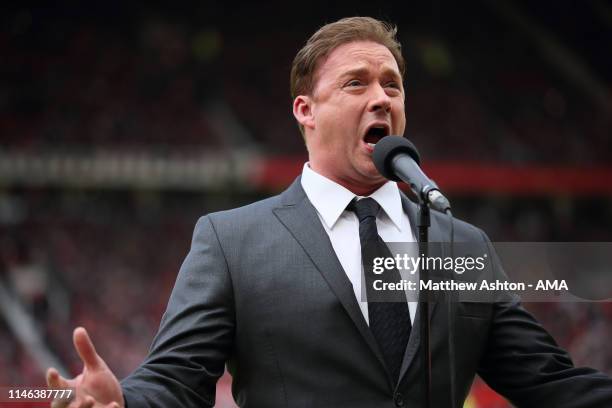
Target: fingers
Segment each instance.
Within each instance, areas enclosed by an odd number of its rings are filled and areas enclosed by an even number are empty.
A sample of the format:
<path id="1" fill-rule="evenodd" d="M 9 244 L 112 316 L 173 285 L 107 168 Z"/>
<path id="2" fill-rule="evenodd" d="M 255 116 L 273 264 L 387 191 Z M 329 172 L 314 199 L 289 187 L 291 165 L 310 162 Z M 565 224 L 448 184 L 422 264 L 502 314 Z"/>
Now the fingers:
<path id="1" fill-rule="evenodd" d="M 74 387 L 73 380 L 68 380 L 61 376 L 55 368 L 49 368 L 46 373 L 46 379 L 47 385 L 49 389 L 65 389 Z M 63 408 L 68 407 L 73 398 L 62 398 L 60 399 L 54 399 L 51 404 L 51 408 Z"/>
<path id="2" fill-rule="evenodd" d="M 100 403 L 97 406 L 94 397 L 88 396 L 83 399 L 79 399 L 70 401 L 64 400 L 54 400 L 51 405 L 51 408 L 88 408 L 101 407 Z M 105 405 L 104 408 L 108 408 Z"/>
<path id="3" fill-rule="evenodd" d="M 46 378 L 47 386 L 54 389 L 57 388 L 70 388 L 69 381 L 62 377 L 55 368 L 49 368 L 46 373 Z"/>
<path id="4" fill-rule="evenodd" d="M 101 360 L 97 353 L 93 344 L 88 335 L 87 331 L 82 327 L 77 327 L 74 331 L 73 335 L 73 339 L 74 345 L 81 359 L 87 368 L 92 370 L 96 370 L 100 365 Z"/>
<path id="5" fill-rule="evenodd" d="M 84 401 L 79 404 L 78 407 L 81 408 L 93 408 L 96 401 L 95 400 L 92 396 L 87 396 L 84 400 Z"/>
<path id="6" fill-rule="evenodd" d="M 106 405 L 102 405 L 95 400 L 93 396 L 86 396 L 85 399 L 76 405 L 75 408 L 120 408 L 119 404 L 115 402 L 111 402 L 111 403 Z"/>
<path id="7" fill-rule="evenodd" d="M 51 408 L 65 408 L 69 407 L 69 401 L 67 400 L 59 400 L 55 399 L 57 400 L 53 400 L 51 404 Z"/>
<path id="8" fill-rule="evenodd" d="M 51 404 L 51 408 L 121 408 L 120 404 L 116 402 L 112 402 L 108 404 L 104 405 L 97 402 L 94 397 L 90 396 L 85 396 L 84 398 L 70 399 L 57 399 L 53 400 Z"/>
<path id="9" fill-rule="evenodd" d="M 77 399 L 72 401 L 58 400 L 54 400 L 52 404 L 51 403 L 51 408 L 92 408 L 96 406 L 96 402 L 94 398 L 90 396 L 88 396 L 83 399 Z"/>
<path id="10" fill-rule="evenodd" d="M 91 396 L 86 396 L 83 401 L 74 404 L 74 408 L 120 408 L 120 405 L 116 402 L 112 402 L 106 405 L 103 405 L 99 403 Z M 72 408 L 72 404 L 71 406 L 68 408 Z"/>
<path id="11" fill-rule="evenodd" d="M 99 404 L 92 396 L 87 396 L 81 401 L 76 401 L 71 404 L 68 408 L 120 408 L 120 406 L 117 402 L 113 402 L 106 405 Z"/>

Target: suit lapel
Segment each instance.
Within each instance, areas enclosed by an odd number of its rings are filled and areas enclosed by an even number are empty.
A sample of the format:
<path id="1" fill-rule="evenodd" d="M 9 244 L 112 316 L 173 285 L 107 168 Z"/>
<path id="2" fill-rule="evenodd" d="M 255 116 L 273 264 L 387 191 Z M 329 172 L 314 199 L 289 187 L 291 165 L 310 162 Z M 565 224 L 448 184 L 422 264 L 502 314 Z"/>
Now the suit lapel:
<path id="1" fill-rule="evenodd" d="M 281 206 L 272 210 L 274 214 L 292 235 L 304 250 L 330 287 L 354 323 L 364 339 L 387 373 L 389 382 L 392 382 L 379 347 L 362 314 L 356 299 L 350 282 L 337 257 L 327 234 L 323 228 L 314 208 L 306 196 L 301 186 L 299 176 L 294 182 L 282 195 Z M 401 380 L 414 360 L 420 345 L 420 318 L 417 310 L 412 333 L 405 351 L 398 384 Z M 418 237 L 417 223 L 418 207 L 407 198 L 402 192 L 401 197 L 403 210 L 407 214 L 414 237 Z M 443 242 L 439 228 L 433 224 L 429 232 L 429 242 Z M 429 319 L 431 321 L 438 302 L 430 302 L 429 307 Z"/>
<path id="2" fill-rule="evenodd" d="M 382 365 L 386 367 L 381 353 L 375 339 L 368 326 L 359 307 L 353 291 L 352 285 L 340 263 L 334 251 L 328 236 L 322 226 L 315 209 L 307 198 L 301 186 L 299 176 L 290 187 L 282 195 L 282 206 L 273 210 L 274 214 L 289 231 L 304 250 L 339 300 L 359 331 Z"/>

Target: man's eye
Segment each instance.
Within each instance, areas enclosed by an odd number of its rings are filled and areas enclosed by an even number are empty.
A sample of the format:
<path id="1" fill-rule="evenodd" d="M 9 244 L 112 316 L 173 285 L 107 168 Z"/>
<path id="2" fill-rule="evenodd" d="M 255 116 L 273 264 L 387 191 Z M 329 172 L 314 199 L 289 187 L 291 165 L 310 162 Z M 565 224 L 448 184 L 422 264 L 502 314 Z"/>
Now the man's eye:
<path id="1" fill-rule="evenodd" d="M 352 80 L 348 82 L 347 81 L 346 86 L 353 87 L 362 85 L 361 81 L 357 80 Z"/>
<path id="2" fill-rule="evenodd" d="M 400 89 L 400 87 L 399 83 L 395 82 L 390 82 L 386 84 L 385 87 L 389 87 L 397 89 Z"/>

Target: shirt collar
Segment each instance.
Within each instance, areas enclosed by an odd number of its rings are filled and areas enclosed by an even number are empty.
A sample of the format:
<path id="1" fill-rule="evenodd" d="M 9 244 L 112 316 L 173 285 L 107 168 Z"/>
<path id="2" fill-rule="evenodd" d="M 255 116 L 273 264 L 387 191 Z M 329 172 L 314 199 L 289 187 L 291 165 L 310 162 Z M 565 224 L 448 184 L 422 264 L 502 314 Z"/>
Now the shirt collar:
<path id="1" fill-rule="evenodd" d="M 336 222 L 342 214 L 350 202 L 356 195 L 344 187 L 312 170 L 307 162 L 304 164 L 301 180 L 302 186 L 308 198 L 321 216 L 326 224 L 328 228 L 332 229 Z M 400 193 L 396 183 L 389 181 L 382 186 L 370 195 L 378 203 L 397 229 L 401 231 L 401 218 L 403 213 Z"/>

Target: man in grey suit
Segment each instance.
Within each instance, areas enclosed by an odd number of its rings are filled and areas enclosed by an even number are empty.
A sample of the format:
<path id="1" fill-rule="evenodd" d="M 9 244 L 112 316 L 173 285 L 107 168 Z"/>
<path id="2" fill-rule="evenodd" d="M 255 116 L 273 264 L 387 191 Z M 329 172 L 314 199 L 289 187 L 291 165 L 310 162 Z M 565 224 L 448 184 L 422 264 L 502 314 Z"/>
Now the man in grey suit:
<path id="1" fill-rule="evenodd" d="M 374 144 L 385 135 L 403 135 L 405 126 L 403 77 L 404 63 L 394 28 L 372 18 L 348 18 L 326 25 L 314 34 L 295 57 L 291 77 L 294 115 L 306 142 L 309 158 L 301 176 L 280 195 L 237 209 L 202 216 L 195 228 L 191 249 L 182 266 L 159 329 L 145 362 L 120 384 L 93 347 L 84 329 L 78 327 L 74 334 L 75 346 L 85 364 L 84 372 L 73 380 L 62 379 L 53 368 L 46 375 L 51 387 L 76 386 L 77 396 L 69 406 L 188 407 L 214 406 L 216 382 L 227 366 L 233 377 L 233 395 L 242 407 L 417 407 L 423 404 L 419 329 L 415 302 L 407 302 L 393 310 L 376 308 L 362 300 L 361 238 L 367 229 L 387 241 L 415 241 L 416 206 L 401 193 L 396 184 L 381 177 L 371 159 Z M 430 305 L 433 407 L 451 407 L 450 378 L 454 378 L 455 406 L 461 407 L 476 373 L 519 407 L 612 407 L 612 379 L 589 368 L 575 368 L 569 357 L 517 301 L 492 303 L 458 303 L 452 308 Z M 483 232 L 467 223 L 455 221 L 455 241 L 489 243 Z M 430 241 L 446 241 L 450 228 L 447 217 L 432 213 Z M 453 321 L 456 362 L 449 367 L 448 321 Z M 389 325 L 398 328 L 396 338 L 389 338 Z M 370 213 L 358 206 L 367 202 Z M 386 332 L 378 327 L 385 318 Z"/>

